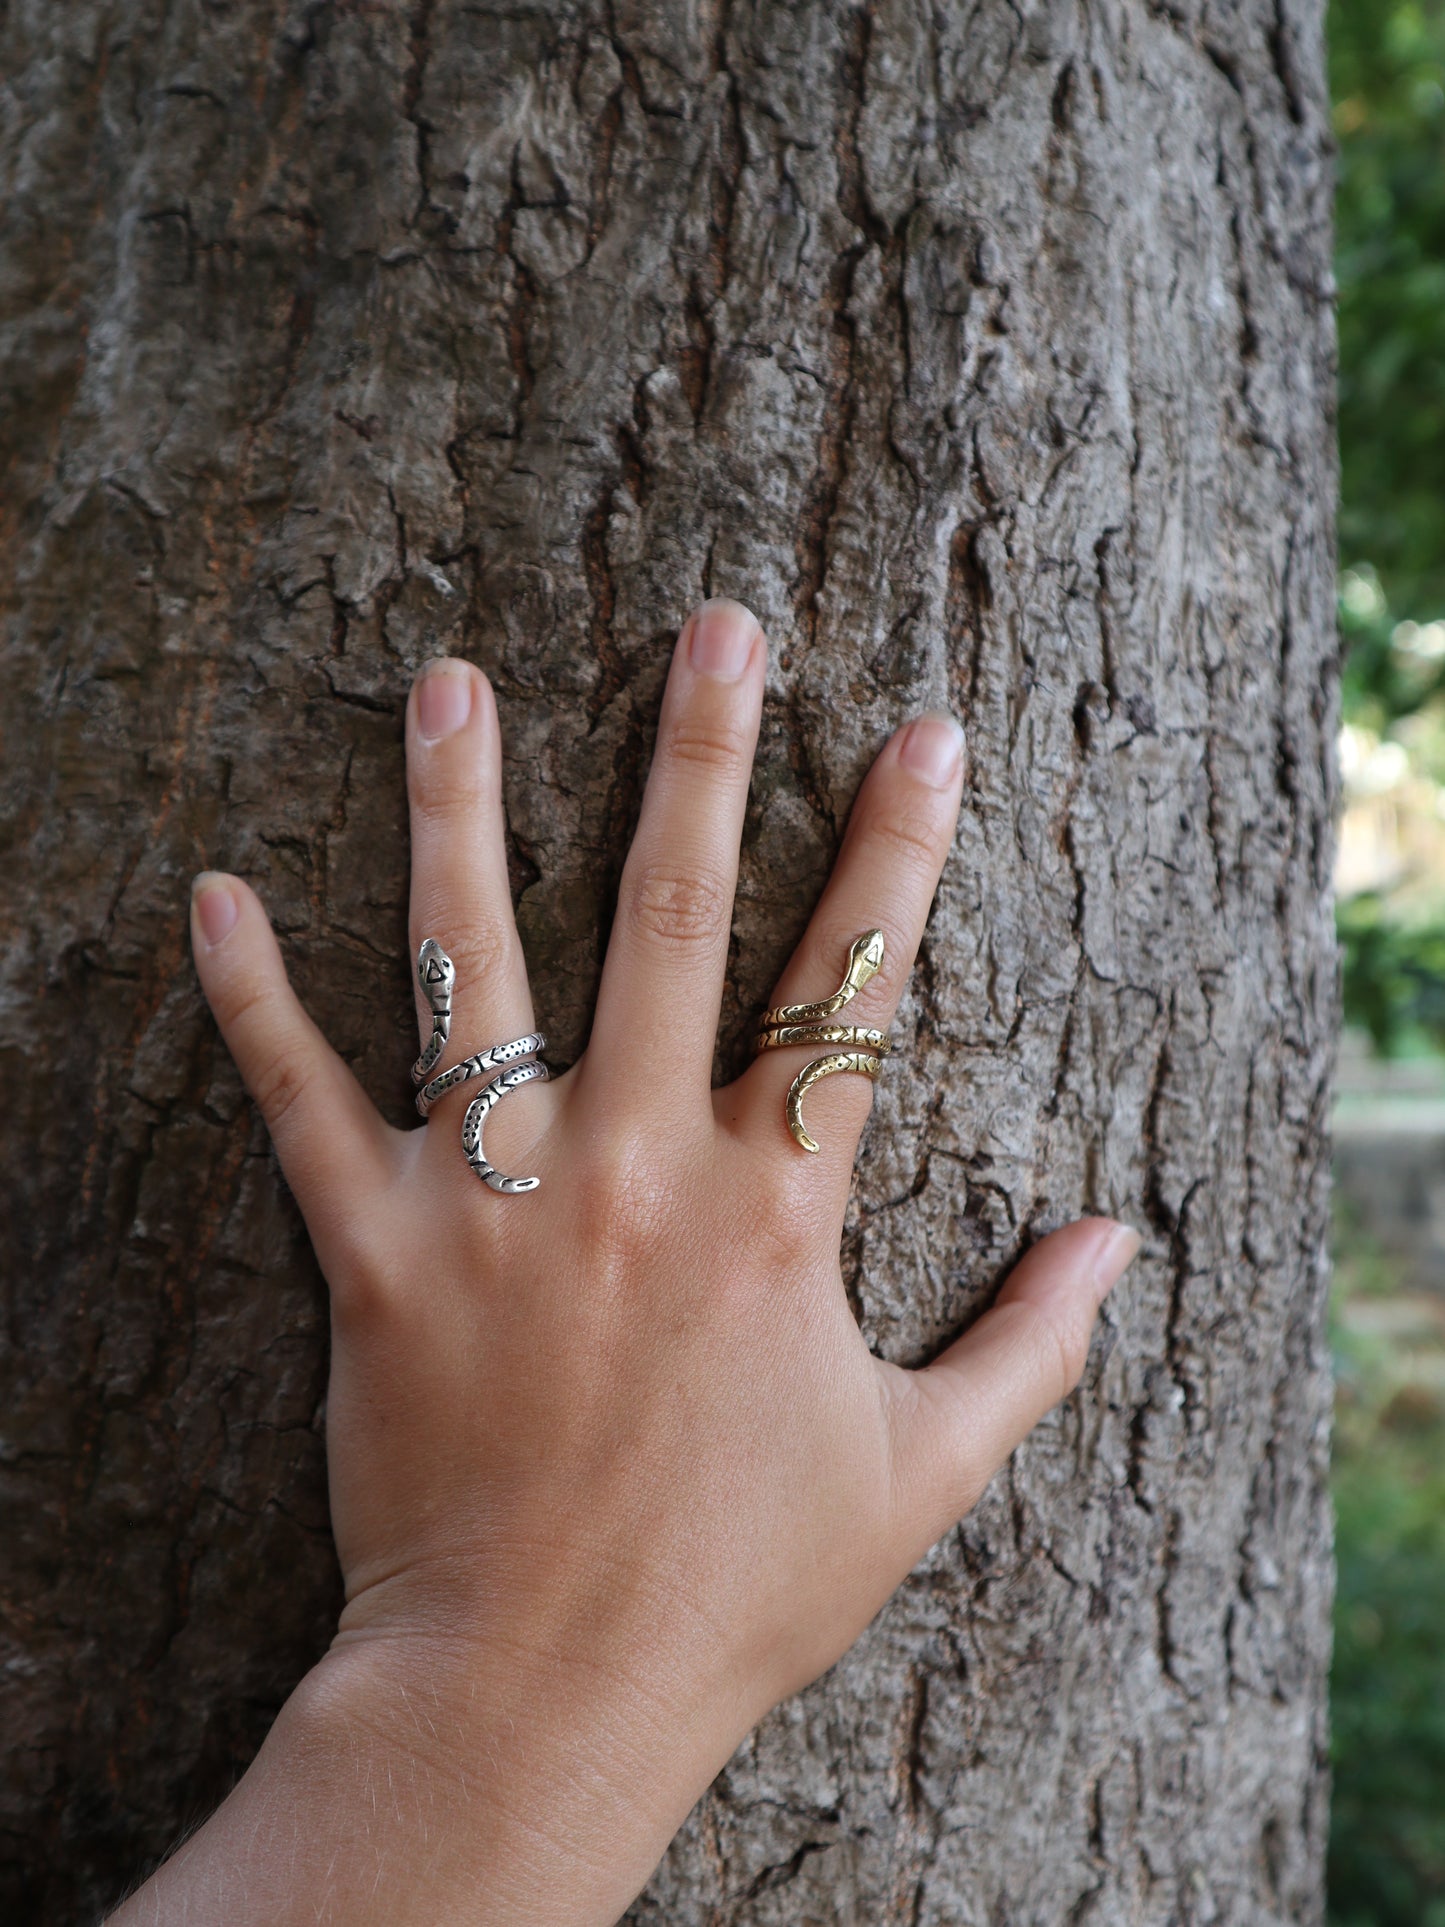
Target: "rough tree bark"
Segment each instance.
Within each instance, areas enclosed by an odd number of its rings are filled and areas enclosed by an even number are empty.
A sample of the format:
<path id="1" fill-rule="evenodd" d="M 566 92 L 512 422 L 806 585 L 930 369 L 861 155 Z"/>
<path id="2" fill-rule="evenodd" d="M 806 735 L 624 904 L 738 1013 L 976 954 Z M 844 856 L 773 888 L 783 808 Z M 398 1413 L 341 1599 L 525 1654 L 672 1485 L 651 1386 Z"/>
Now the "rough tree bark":
<path id="1" fill-rule="evenodd" d="M 829 864 L 857 779 L 889 727 L 923 703 L 952 702 L 972 727 L 965 815 L 860 1164 L 844 1265 L 870 1343 L 914 1362 L 971 1316 L 1031 1234 L 1090 1207 L 1140 1222 L 1147 1254 L 1108 1312 L 1090 1375 L 830 1676 L 765 1722 L 703 1802 L 631 1918 L 680 1926 L 1319 1922 L 1329 1572 L 1322 1292 L 1334 964 L 1328 914 L 1333 674 L 1327 136 L 1318 0 L 506 0 L 12 0 L 0 7 L 5 630 L 4 1211 L 4 1918 L 82 1922 L 222 1792 L 327 1634 L 337 1596 L 323 1479 L 324 1301 L 298 1216 L 198 996 L 185 941 L 188 876 L 207 862 L 241 870 L 270 905 L 298 986 L 390 1117 L 410 1114 L 401 706 L 422 658 L 463 650 L 495 679 L 504 721 L 515 880 L 538 1006 L 563 1062 L 580 1049 L 673 629 L 696 596 L 729 591 L 760 611 L 774 646 L 718 1070 L 728 1072 Z"/>

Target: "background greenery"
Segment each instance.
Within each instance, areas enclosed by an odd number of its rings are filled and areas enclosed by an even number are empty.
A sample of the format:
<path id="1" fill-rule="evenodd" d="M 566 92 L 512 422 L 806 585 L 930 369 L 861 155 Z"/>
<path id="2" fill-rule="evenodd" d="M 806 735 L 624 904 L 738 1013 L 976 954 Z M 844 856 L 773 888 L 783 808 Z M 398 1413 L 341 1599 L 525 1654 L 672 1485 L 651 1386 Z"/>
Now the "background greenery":
<path id="1" fill-rule="evenodd" d="M 1340 355 L 1341 559 L 1345 568 L 1366 566 L 1376 572 L 1388 611 L 1423 620 L 1445 612 L 1445 181 L 1445 7 L 1435 0 L 1333 0 L 1329 13 L 1331 83 L 1338 145 L 1337 256 Z M 1387 628 L 1379 620 L 1359 625 L 1358 639 L 1369 646 L 1352 651 L 1351 680 L 1355 688 L 1412 705 L 1415 693 L 1392 688 Z"/>
<path id="2" fill-rule="evenodd" d="M 1331 0 L 1328 17 L 1338 172 L 1341 631 L 1346 644 L 1345 722 L 1404 749 L 1414 781 L 1445 786 L 1445 0 Z M 1334 1466 L 1339 1578 L 1332 1702 L 1335 1785 L 1330 1857 L 1331 1927 L 1445 1927 L 1445 1377 L 1422 1377 L 1420 1327 L 1379 1316 L 1380 1301 L 1400 1297 L 1392 1268 L 1348 1225 L 1338 1233 L 1335 1335 L 1339 1394 Z M 1340 906 L 1347 1012 L 1386 1052 L 1445 1046 L 1445 877 L 1407 894 L 1358 896 Z"/>
<path id="3" fill-rule="evenodd" d="M 1414 772 L 1445 785 L 1445 405 L 1445 0 L 1331 0 L 1328 17 L 1338 168 L 1336 269 L 1339 288 L 1339 361 L 1341 629 L 1346 646 L 1344 720 L 1406 744 Z M 1445 883 L 1433 900 L 1355 902 L 1343 917 L 1347 1017 L 1367 1025 L 1380 1048 L 1391 1051 L 1424 1041 L 1445 1046 Z"/>
<path id="4" fill-rule="evenodd" d="M 1334 1485 L 1339 1563 L 1332 1700 L 1335 1781 L 1329 1869 L 1331 1927 L 1445 1927 L 1445 1400 L 1445 1304 L 1401 1296 L 1395 1270 L 1356 1226 L 1337 1224 L 1333 1331 L 1337 1379 Z"/>

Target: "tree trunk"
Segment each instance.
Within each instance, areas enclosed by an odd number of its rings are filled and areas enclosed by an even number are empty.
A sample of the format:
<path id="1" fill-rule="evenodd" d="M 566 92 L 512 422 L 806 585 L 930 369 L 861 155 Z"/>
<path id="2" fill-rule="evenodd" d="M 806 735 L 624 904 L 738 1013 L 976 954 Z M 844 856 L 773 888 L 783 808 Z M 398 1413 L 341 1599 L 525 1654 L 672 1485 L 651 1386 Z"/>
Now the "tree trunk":
<path id="1" fill-rule="evenodd" d="M 298 989 L 394 1121 L 411 1116 L 402 701 L 424 657 L 464 651 L 495 680 L 505 733 L 514 879 L 539 1013 L 563 1063 L 580 1051 L 673 633 L 696 597 L 726 591 L 757 609 L 773 645 L 718 1068 L 728 1076 L 828 868 L 858 778 L 890 728 L 921 705 L 951 703 L 971 727 L 965 814 L 860 1160 L 844 1261 L 861 1326 L 882 1355 L 917 1362 L 974 1315 L 1029 1238 L 1087 1208 L 1139 1223 L 1146 1254 L 1107 1312 L 1090 1374 L 826 1679 L 766 1720 L 706 1796 L 630 1919 L 672 1927 L 1028 1927 L 1320 1922 L 1329 1589 L 1324 1306 L 1328 1095 L 1336 995 L 1328 896 L 1334 679 L 1327 124 L 1318 0 L 958 0 L 414 0 L 14 0 L 0 8 L 6 757 L 4 1264 L 10 1295 L 3 1415 L 7 1539 L 0 1903 L 7 1921 L 84 1922 L 221 1795 L 328 1634 L 338 1597 L 324 1493 L 325 1298 L 298 1215 L 199 996 L 187 949 L 187 879 L 206 863 L 245 873 L 273 912 Z"/>

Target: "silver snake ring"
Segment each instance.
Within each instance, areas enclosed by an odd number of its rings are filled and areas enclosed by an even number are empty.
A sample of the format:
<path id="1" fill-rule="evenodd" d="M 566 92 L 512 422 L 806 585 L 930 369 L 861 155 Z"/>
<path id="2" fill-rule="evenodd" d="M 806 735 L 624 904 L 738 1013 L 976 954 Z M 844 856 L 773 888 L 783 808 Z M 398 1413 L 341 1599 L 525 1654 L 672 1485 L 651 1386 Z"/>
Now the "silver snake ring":
<path id="1" fill-rule="evenodd" d="M 512 1196 L 538 1188 L 539 1178 L 507 1178 L 486 1160 L 481 1138 L 486 1115 L 511 1091 L 533 1081 L 547 1081 L 548 1067 L 535 1057 L 545 1046 L 545 1037 L 535 1032 L 477 1053 L 426 1082 L 449 1041 L 455 966 L 435 939 L 426 938 L 419 949 L 417 964 L 418 981 L 432 1015 L 432 1037 L 412 1068 L 413 1081 L 424 1084 L 415 1099 L 418 1112 L 425 1119 L 437 1101 L 450 1090 L 474 1077 L 497 1072 L 469 1105 L 463 1119 L 462 1145 L 469 1166 L 494 1191 Z"/>

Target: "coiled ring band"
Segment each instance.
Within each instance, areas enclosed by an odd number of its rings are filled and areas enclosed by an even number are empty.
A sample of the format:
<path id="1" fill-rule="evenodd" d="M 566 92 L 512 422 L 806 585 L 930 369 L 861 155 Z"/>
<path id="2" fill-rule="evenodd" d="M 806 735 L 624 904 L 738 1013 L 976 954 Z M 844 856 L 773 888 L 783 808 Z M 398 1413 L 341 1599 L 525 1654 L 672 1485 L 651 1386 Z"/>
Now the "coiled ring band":
<path id="1" fill-rule="evenodd" d="M 810 1061 L 794 1078 L 785 1098 L 785 1117 L 790 1134 L 805 1151 L 816 1152 L 819 1148 L 803 1123 L 802 1100 L 807 1091 L 822 1078 L 839 1073 L 856 1073 L 876 1081 L 882 1067 L 882 1058 L 895 1047 L 886 1033 L 877 1029 L 829 1022 L 876 974 L 884 958 L 884 935 L 876 928 L 860 935 L 850 948 L 848 967 L 838 991 L 816 1003 L 778 1006 L 766 1010 L 760 1019 L 755 1048 L 758 1054 L 779 1049 L 824 1044 L 851 1048 L 835 1049 Z"/>
<path id="2" fill-rule="evenodd" d="M 418 1112 L 425 1119 L 441 1097 L 473 1078 L 491 1074 L 490 1080 L 468 1105 L 462 1124 L 462 1145 L 469 1167 L 493 1190 L 510 1196 L 538 1188 L 537 1177 L 511 1178 L 498 1171 L 485 1157 L 482 1140 L 485 1119 L 506 1094 L 530 1082 L 548 1080 L 548 1067 L 536 1058 L 547 1042 L 541 1033 L 532 1033 L 476 1053 L 424 1083 L 414 1097 Z M 433 1035 L 412 1069 L 413 1082 L 421 1083 L 441 1056 L 449 1040 L 455 966 L 434 938 L 423 941 L 417 957 L 417 979 L 432 1015 Z"/>
<path id="3" fill-rule="evenodd" d="M 438 1100 L 453 1088 L 477 1076 L 498 1071 L 522 1059 L 533 1056 L 545 1049 L 546 1039 L 542 1034 L 533 1033 L 475 1054 L 432 1079 L 414 1096 L 417 1112 L 425 1119 Z"/>

